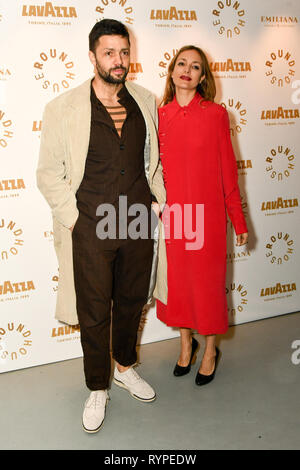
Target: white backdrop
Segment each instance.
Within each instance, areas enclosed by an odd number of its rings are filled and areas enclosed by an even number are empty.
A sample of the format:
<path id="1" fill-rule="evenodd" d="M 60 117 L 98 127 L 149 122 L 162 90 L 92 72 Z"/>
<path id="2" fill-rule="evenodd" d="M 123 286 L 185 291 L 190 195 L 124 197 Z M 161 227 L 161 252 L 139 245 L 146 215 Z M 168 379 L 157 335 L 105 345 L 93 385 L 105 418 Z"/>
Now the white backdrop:
<path id="1" fill-rule="evenodd" d="M 231 324 L 237 324 L 300 310 L 299 286 L 300 238 L 299 213 L 299 112 L 299 82 L 300 4 L 298 0 L 205 0 L 153 0 L 149 2 L 138 0 L 63 0 L 48 2 L 39 1 L 3 0 L 0 4 L 0 233 L 0 368 L 1 372 L 82 356 L 78 330 L 58 323 L 54 318 L 58 274 L 58 267 L 53 245 L 52 222 L 49 207 L 37 189 L 35 177 L 38 156 L 42 114 L 45 104 L 56 96 L 79 84 L 92 75 L 93 70 L 88 58 L 88 34 L 95 22 L 105 17 L 121 20 L 130 28 L 132 46 L 131 71 L 129 78 L 151 90 L 160 99 L 163 92 L 167 67 L 176 50 L 187 44 L 199 45 L 207 54 L 218 85 L 217 101 L 227 108 L 230 114 L 232 138 L 236 154 L 243 206 L 250 231 L 250 242 L 246 249 L 234 247 L 233 228 L 228 221 L 228 270 L 227 281 L 228 313 Z M 157 321 L 154 306 L 142 320 L 140 342 L 145 343 L 178 336 L 178 332 Z"/>

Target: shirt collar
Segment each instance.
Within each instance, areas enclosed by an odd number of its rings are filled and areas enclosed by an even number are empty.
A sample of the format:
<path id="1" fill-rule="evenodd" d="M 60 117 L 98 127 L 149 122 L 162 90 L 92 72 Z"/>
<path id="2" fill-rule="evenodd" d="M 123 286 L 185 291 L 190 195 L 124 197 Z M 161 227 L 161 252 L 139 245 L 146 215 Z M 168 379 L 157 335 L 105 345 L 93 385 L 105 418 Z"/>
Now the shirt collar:
<path id="1" fill-rule="evenodd" d="M 192 100 L 190 101 L 188 105 L 184 106 L 179 105 L 178 101 L 177 103 L 176 95 L 174 95 L 174 97 L 171 103 L 171 105 L 178 109 L 190 109 L 199 104 L 202 99 L 203 99 L 199 92 L 196 92 L 196 93 Z"/>
<path id="2" fill-rule="evenodd" d="M 121 105 L 125 107 L 128 113 L 132 113 L 135 109 L 135 104 L 134 100 L 131 95 L 127 89 L 125 85 L 119 90 L 119 91 L 117 95 L 119 99 L 118 100 L 118 101 Z M 97 107 L 102 109 L 104 108 L 106 109 L 102 102 L 97 98 L 92 82 L 94 81 L 91 81 L 91 99 L 92 103 L 96 105 Z"/>
<path id="3" fill-rule="evenodd" d="M 122 102 L 130 100 L 130 95 L 126 87 L 124 86 L 122 86 L 117 95 L 119 99 L 120 104 L 124 104 L 120 102 Z M 91 98 L 95 104 L 96 103 L 101 104 L 101 106 L 104 106 L 102 102 L 100 101 L 96 95 L 93 85 L 93 79 L 91 82 Z"/>

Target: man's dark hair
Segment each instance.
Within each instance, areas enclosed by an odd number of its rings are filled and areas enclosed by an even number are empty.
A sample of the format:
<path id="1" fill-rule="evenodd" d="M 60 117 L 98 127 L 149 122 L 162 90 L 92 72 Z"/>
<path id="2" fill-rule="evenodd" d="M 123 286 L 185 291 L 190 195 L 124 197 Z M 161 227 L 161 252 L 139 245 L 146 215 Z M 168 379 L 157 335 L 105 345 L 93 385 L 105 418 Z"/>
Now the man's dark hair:
<path id="1" fill-rule="evenodd" d="M 91 31 L 89 35 L 89 50 L 95 53 L 97 42 L 100 37 L 104 35 L 118 35 L 127 38 L 129 45 L 130 43 L 129 36 L 129 32 L 124 24 L 116 20 L 112 19 L 103 19 L 95 24 Z"/>

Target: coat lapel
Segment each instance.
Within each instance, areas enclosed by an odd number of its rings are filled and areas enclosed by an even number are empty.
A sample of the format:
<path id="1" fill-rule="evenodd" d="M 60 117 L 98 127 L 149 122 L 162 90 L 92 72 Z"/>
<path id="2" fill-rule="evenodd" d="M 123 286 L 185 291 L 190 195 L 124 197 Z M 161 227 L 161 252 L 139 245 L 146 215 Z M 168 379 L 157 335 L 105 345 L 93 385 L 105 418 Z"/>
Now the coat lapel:
<path id="1" fill-rule="evenodd" d="M 129 92 L 133 97 L 139 106 L 145 120 L 150 135 L 149 150 L 145 149 L 145 165 L 146 175 L 149 171 L 149 182 L 152 182 L 153 175 L 156 169 L 158 162 L 158 148 L 157 133 L 154 121 L 149 109 L 146 103 L 146 96 L 142 97 L 140 92 L 136 91 L 134 84 L 126 80 L 126 86 Z M 151 95 L 149 92 L 149 98 Z M 147 146 L 147 140 L 146 143 Z"/>
<path id="2" fill-rule="evenodd" d="M 91 78 L 79 86 L 76 94 L 74 93 L 70 95 L 70 99 L 67 103 L 66 122 L 67 128 L 66 135 L 68 139 L 68 146 L 71 164 L 71 172 L 72 178 L 71 185 L 76 192 L 84 176 L 85 165 L 88 149 L 90 136 L 91 116 L 90 88 L 91 84 Z"/>

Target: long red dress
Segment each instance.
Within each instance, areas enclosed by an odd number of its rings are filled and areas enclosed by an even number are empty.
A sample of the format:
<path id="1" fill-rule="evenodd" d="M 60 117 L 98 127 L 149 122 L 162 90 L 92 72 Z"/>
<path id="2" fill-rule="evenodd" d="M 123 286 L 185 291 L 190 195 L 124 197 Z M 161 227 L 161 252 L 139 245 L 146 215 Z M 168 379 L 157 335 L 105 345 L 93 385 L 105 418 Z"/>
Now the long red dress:
<path id="1" fill-rule="evenodd" d="M 188 106 L 181 107 L 175 97 L 172 102 L 159 109 L 159 131 L 160 153 L 167 195 L 167 204 L 169 208 L 174 204 L 180 205 L 183 215 L 185 204 L 193 206 L 192 212 L 193 230 L 197 229 L 200 241 L 199 230 L 203 230 L 204 243 L 201 249 L 187 249 L 186 242 L 193 242 L 185 235 L 184 214 L 182 218 L 182 239 L 177 236 L 174 227 L 175 216 L 166 217 L 167 213 L 163 212 L 163 219 L 166 233 L 170 232 L 166 242 L 168 269 L 168 301 L 166 305 L 157 300 L 157 317 L 169 326 L 193 328 L 203 335 L 226 333 L 228 326 L 228 319 L 225 287 L 226 277 L 226 209 L 237 234 L 248 232 L 242 209 L 238 181 L 237 167 L 230 136 L 228 115 L 226 110 L 220 105 L 206 101 L 197 93 Z M 204 228 L 201 222 L 200 209 L 197 220 L 196 204 L 204 204 Z"/>

